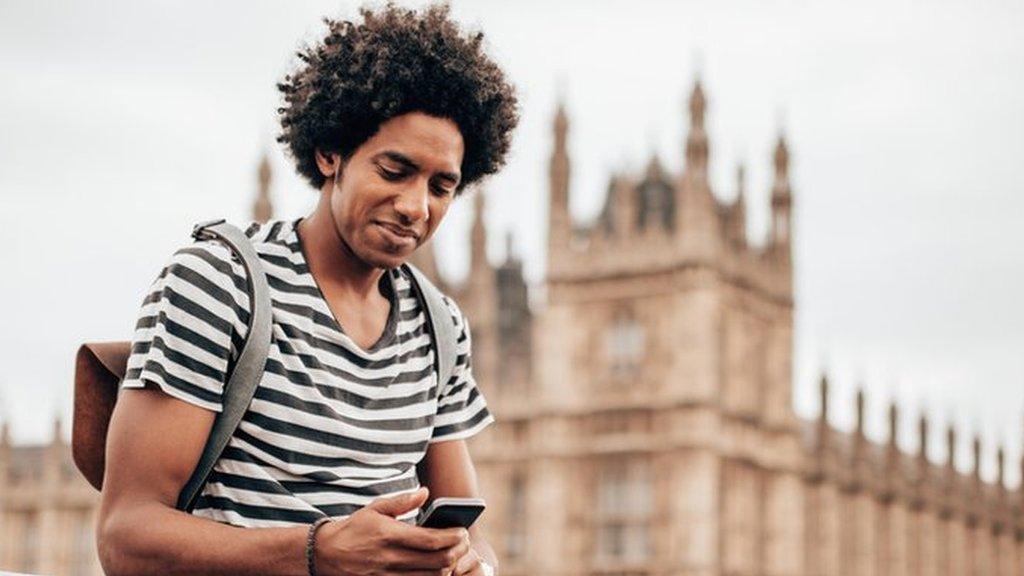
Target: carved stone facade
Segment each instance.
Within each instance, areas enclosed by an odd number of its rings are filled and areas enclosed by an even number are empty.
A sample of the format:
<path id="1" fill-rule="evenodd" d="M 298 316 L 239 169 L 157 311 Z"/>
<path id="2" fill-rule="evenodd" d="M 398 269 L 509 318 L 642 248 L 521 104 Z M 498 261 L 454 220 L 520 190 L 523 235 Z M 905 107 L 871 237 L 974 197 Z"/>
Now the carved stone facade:
<path id="1" fill-rule="evenodd" d="M 1024 576 L 1024 497 L 1004 487 L 1005 455 L 998 450 L 999 483 L 984 483 L 977 472 L 982 446 L 974 441 L 974 471 L 967 475 L 925 459 L 928 421 L 918 423 L 923 448 L 916 454 L 901 453 L 893 441 L 881 446 L 864 438 L 864 396 L 856 398 L 857 429 L 845 434 L 828 424 L 828 380 L 821 379 L 822 417 L 803 422 L 792 411 L 793 269 L 791 254 L 792 206 L 787 143 L 781 136 L 775 145 L 769 238 L 761 244 L 747 241 L 743 170 L 739 168 L 736 199 L 723 204 L 712 191 L 708 178 L 709 141 L 704 126 L 706 99 L 698 82 L 689 101 L 690 129 L 684 144 L 686 164 L 682 174 L 668 174 L 655 157 L 642 174 L 613 176 L 604 209 L 592 226 L 575 226 L 569 214 L 568 116 L 561 106 L 556 113 L 550 172 L 548 263 L 544 301 L 531 306 L 521 264 L 510 248 L 505 263 L 494 268 L 485 256 L 484 195 L 476 194 L 469 276 L 457 286 L 440 280 L 431 248 L 419 250 L 414 261 L 457 299 L 471 322 L 475 372 L 498 422 L 471 443 L 488 509 L 482 519 L 508 576 Z M 0 568 L 60 574 L 98 574 L 91 534 L 96 495 L 74 471 L 59 429 L 50 445 L 11 448 L 5 433 L 0 446 Z M 269 168 L 263 163 L 254 217 L 270 218 Z M 894 439 L 900 416 L 893 406 L 888 417 Z M 951 429 L 946 436 L 950 462 L 957 439 Z"/>
<path id="2" fill-rule="evenodd" d="M 1024 515 L 1021 491 L 1004 488 L 1005 455 L 999 449 L 999 483 L 984 483 L 976 472 L 982 446 L 975 441 L 975 471 L 966 475 L 917 454 L 902 454 L 893 441 L 881 446 L 863 436 L 864 395 L 856 401 L 859 425 L 854 433 L 839 432 L 829 424 L 826 409 L 819 421 L 801 421 L 792 410 L 793 313 L 792 214 L 788 146 L 781 136 L 775 144 L 770 226 L 766 242 L 748 242 L 742 167 L 733 202 L 719 201 L 708 180 L 709 141 L 704 128 L 706 99 L 698 81 L 689 100 L 690 123 L 683 174 L 668 174 L 654 157 L 642 174 L 612 176 L 604 209 L 590 226 L 575 226 L 569 214 L 568 118 L 563 106 L 556 110 L 551 167 L 546 301 L 535 307 L 532 372 L 524 376 L 481 379 L 498 423 L 472 445 L 489 508 L 484 518 L 507 575 L 864 576 L 1024 576 Z M 894 439 L 900 415 L 893 406 L 890 422 Z M 822 379 L 823 407 L 828 404 L 826 379 Z"/>

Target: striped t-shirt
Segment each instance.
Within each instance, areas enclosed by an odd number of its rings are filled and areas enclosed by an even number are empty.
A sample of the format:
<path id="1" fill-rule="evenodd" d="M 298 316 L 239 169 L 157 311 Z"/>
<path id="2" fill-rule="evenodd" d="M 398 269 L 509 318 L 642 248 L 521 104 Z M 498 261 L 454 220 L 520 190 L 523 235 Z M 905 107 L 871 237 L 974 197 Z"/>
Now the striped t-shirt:
<path id="1" fill-rule="evenodd" d="M 467 322 L 458 307 L 446 297 L 458 331 L 456 369 L 448 382 L 439 384 L 434 362 L 435 352 L 424 312 L 405 274 L 396 269 L 386 272 L 381 283 L 392 305 L 381 339 L 365 351 L 352 341 L 336 321 L 309 269 L 297 233 L 297 221 L 276 221 L 264 225 L 254 224 L 246 231 L 261 259 L 269 283 L 272 302 L 272 339 L 264 374 L 250 406 L 198 498 L 194 514 L 238 526 L 267 527 L 309 523 L 325 515 L 335 518 L 346 517 L 376 498 L 412 491 L 419 487 L 416 471 L 429 443 L 471 437 L 493 420 L 471 374 L 470 337 Z M 247 332 L 250 310 L 245 271 L 225 244 L 205 239 L 178 250 L 153 284 L 140 312 L 123 387 L 140 388 L 150 382 L 168 395 L 219 413 L 224 385 Z M 411 523 L 418 513 L 414 509 L 399 519 Z"/>

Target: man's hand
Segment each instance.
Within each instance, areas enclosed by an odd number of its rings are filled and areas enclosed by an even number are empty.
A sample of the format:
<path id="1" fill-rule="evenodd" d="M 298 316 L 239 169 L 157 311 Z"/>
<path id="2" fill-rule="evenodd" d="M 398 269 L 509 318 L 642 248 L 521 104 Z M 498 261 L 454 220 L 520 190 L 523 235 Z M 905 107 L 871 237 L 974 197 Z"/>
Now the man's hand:
<path id="1" fill-rule="evenodd" d="M 461 559 L 471 553 L 468 532 L 463 528 L 436 529 L 413 526 L 396 519 L 400 515 L 423 505 L 428 497 L 428 488 L 422 488 L 416 492 L 375 500 L 343 521 L 327 523 L 318 531 L 315 554 L 318 573 L 326 575 L 365 576 L 399 573 L 406 575 L 433 575 L 450 573 Z"/>

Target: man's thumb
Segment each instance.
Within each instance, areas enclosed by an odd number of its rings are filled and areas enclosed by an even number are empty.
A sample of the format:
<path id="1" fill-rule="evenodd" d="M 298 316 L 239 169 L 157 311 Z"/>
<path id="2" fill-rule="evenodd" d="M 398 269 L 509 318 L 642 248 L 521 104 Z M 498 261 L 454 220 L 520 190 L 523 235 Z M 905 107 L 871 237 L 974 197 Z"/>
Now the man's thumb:
<path id="1" fill-rule="evenodd" d="M 429 492 L 426 487 L 421 487 L 417 491 L 398 495 L 391 497 L 377 499 L 370 503 L 367 507 L 387 516 L 395 517 L 415 509 L 423 505 L 428 497 Z"/>

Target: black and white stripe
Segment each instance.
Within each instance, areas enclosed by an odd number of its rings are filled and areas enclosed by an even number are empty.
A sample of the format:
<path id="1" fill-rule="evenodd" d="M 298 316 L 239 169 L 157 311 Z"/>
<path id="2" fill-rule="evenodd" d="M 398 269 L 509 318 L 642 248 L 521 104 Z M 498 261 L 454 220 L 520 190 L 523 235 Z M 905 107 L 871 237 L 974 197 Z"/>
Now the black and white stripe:
<path id="1" fill-rule="evenodd" d="M 434 366 L 434 351 L 421 305 L 412 292 L 410 280 L 397 269 L 387 273 L 393 305 L 382 339 L 364 351 L 342 332 L 310 273 L 297 237 L 296 222 L 279 221 L 250 227 L 247 232 L 261 258 L 270 285 L 273 310 L 272 341 L 265 372 L 250 407 L 199 498 L 194 514 L 239 526 L 266 527 L 308 523 L 322 516 L 345 517 L 376 498 L 417 489 L 416 467 L 429 443 L 470 437 L 493 421 L 471 373 L 469 326 L 456 304 L 446 299 L 459 331 L 458 358 L 453 378 L 439 387 Z M 124 388 L 142 388 L 148 381 L 169 395 L 207 409 L 218 411 L 228 371 L 243 342 L 249 319 L 245 272 L 226 247 L 215 241 L 201 241 L 178 250 L 154 283 L 140 310 Z M 411 511 L 400 519 L 411 522 L 418 511 Z"/>

